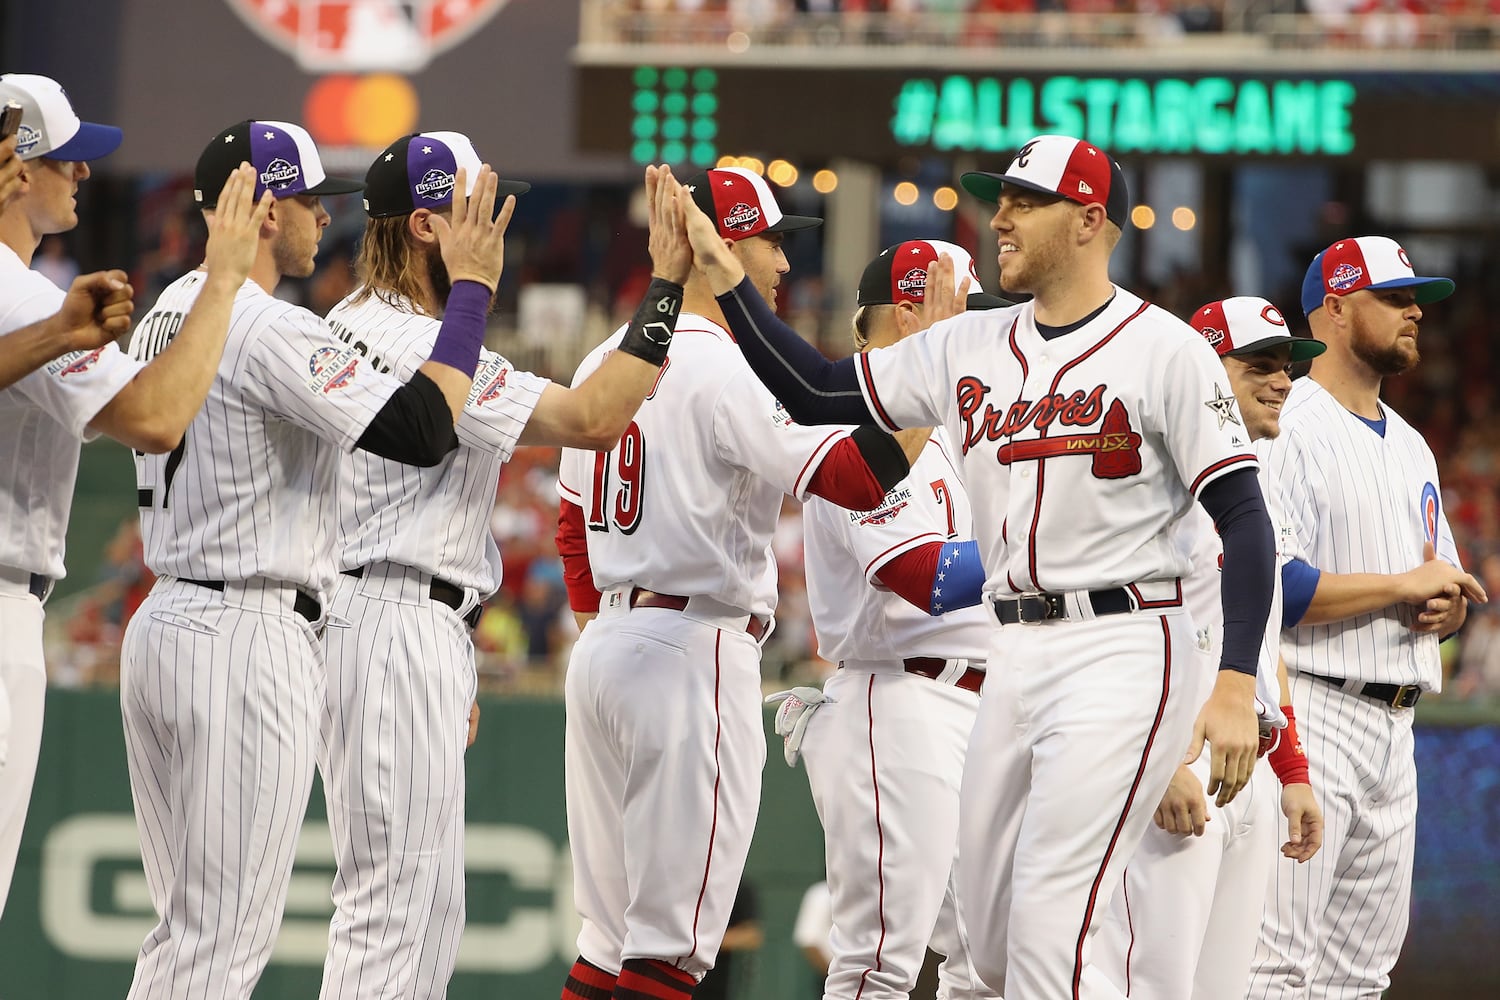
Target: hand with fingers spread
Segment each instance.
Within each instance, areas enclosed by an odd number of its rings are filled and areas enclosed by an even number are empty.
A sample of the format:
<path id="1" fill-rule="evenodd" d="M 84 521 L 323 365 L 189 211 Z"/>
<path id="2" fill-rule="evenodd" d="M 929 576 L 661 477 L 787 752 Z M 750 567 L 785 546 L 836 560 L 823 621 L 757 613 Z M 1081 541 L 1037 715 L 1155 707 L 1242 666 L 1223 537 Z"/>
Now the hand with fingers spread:
<path id="1" fill-rule="evenodd" d="M 935 262 L 929 265 L 923 298 L 924 310 L 924 321 L 928 326 L 966 312 L 969 292 L 971 291 L 969 274 L 958 275 L 955 261 L 948 254 L 940 254 Z"/>
<path id="2" fill-rule="evenodd" d="M 212 212 L 207 215 L 208 239 L 205 254 L 205 267 L 211 280 L 222 280 L 236 288 L 243 284 L 253 267 L 257 256 L 261 229 L 275 200 L 269 191 L 263 192 L 259 199 L 255 199 L 256 169 L 248 163 L 242 163 L 227 179 Z"/>
<path id="3" fill-rule="evenodd" d="M 1190 763 L 1197 759 L 1207 741 L 1211 749 L 1210 773 L 1207 794 L 1216 795 L 1215 803 L 1222 808 L 1229 803 L 1247 784 L 1256 762 L 1259 748 L 1259 725 L 1254 706 L 1255 676 L 1229 669 L 1220 669 L 1213 691 L 1195 722 L 1190 749 L 1183 763 Z"/>
<path id="4" fill-rule="evenodd" d="M 647 167 L 645 180 L 648 204 L 649 234 L 649 250 L 653 264 L 653 276 L 681 285 L 687 280 L 693 265 L 693 252 L 683 219 L 683 209 L 678 196 L 683 186 L 673 177 L 669 165 Z"/>
<path id="5" fill-rule="evenodd" d="M 694 201 L 691 190 L 680 186 L 677 196 L 693 255 L 693 264 L 707 279 L 714 294 L 722 294 L 736 287 L 745 277 L 744 268 L 713 222 Z"/>
<path id="6" fill-rule="evenodd" d="M 16 152 L 16 136 L 12 135 L 0 142 L 0 211 L 22 192 L 23 184 L 21 177 L 24 163 Z"/>
<path id="7" fill-rule="evenodd" d="M 484 285 L 493 293 L 497 287 L 504 267 L 504 238 L 516 204 L 514 195 L 507 195 L 497 216 L 495 209 L 499 178 L 488 164 L 483 164 L 471 194 L 466 194 L 466 171 L 460 167 L 456 173 L 452 196 L 451 221 L 435 213 L 430 219 L 437 234 L 443 261 L 451 281 L 470 280 Z"/>

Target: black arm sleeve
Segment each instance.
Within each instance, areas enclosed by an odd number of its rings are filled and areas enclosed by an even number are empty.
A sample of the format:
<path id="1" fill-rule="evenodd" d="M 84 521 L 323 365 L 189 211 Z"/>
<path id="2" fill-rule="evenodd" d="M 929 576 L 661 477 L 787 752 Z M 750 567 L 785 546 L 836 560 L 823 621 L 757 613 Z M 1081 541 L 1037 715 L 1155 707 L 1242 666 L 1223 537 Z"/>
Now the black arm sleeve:
<path id="1" fill-rule="evenodd" d="M 367 427 L 357 442 L 358 448 L 390 460 L 419 467 L 430 467 L 439 464 L 447 454 L 457 448 L 459 444 L 453 425 L 452 413 L 440 388 L 428 377 L 419 371 L 393 394 Z"/>
<path id="2" fill-rule="evenodd" d="M 894 437 L 875 426 L 866 424 L 858 427 L 851 433 L 851 438 L 880 485 L 882 493 L 888 492 L 909 475 L 910 467 L 907 457 Z"/>
<path id="3" fill-rule="evenodd" d="M 1254 468 L 1234 471 L 1207 485 L 1200 494 L 1200 504 L 1212 516 L 1224 547 L 1221 589 L 1224 623 L 1220 669 L 1231 669 L 1254 676 L 1265 635 L 1274 588 L 1275 560 L 1275 537 Z"/>
<path id="4" fill-rule="evenodd" d="M 859 390 L 853 356 L 833 363 L 777 317 L 746 277 L 736 288 L 716 298 L 732 333 L 755 374 L 786 408 L 789 415 L 801 424 L 868 424 L 876 421 Z"/>

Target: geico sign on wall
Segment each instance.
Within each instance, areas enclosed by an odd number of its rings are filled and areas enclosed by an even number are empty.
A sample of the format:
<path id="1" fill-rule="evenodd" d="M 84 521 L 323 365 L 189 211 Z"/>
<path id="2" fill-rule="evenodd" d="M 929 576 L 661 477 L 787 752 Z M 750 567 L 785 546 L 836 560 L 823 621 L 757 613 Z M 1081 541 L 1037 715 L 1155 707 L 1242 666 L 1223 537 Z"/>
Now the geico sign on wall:
<path id="1" fill-rule="evenodd" d="M 42 845 L 40 919 L 46 938 L 58 951 L 73 958 L 109 962 L 132 962 L 156 919 L 151 909 L 134 820 L 128 813 L 77 813 L 51 827 Z M 470 912 L 458 955 L 457 972 L 515 974 L 535 971 L 575 955 L 579 921 L 572 903 L 572 873 L 568 849 L 539 830 L 523 825 L 468 823 L 465 840 L 465 865 L 469 880 L 505 878 L 518 899 L 501 923 L 485 923 Z M 285 916 L 271 964 L 322 966 L 327 950 L 331 882 L 334 866 L 329 829 L 323 820 L 307 820 L 299 842 Z"/>
<path id="2" fill-rule="evenodd" d="M 483 26 L 508 0 L 224 0 L 231 8 L 269 43 L 293 56 L 304 70 L 317 73 L 370 70 L 415 71 Z"/>

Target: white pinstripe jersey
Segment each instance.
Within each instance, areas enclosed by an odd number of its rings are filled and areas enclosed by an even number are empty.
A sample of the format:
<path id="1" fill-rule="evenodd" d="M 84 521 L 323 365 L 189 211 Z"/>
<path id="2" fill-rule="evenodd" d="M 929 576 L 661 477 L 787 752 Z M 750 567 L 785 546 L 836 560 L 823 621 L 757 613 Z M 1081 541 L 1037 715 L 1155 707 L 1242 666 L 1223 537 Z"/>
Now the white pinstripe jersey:
<path id="1" fill-rule="evenodd" d="M 857 355 L 859 384 L 871 411 L 889 427 L 943 425 L 959 450 L 962 474 L 974 506 L 976 530 L 988 575 L 987 594 L 1096 589 L 1180 577 L 1189 565 L 1171 530 L 1206 485 L 1230 471 L 1257 466 L 1222 365 L 1211 347 L 1185 323 L 1117 286 L 1113 300 L 1084 327 L 1048 342 L 1036 329 L 1033 304 L 962 314 L 888 347 Z"/>
<path id="2" fill-rule="evenodd" d="M 1395 574 L 1411 570 L 1421 564 L 1424 543 L 1431 540 L 1439 557 L 1459 567 L 1460 559 L 1444 512 L 1435 458 L 1420 434 L 1383 402 L 1386 424 L 1384 437 L 1345 408 L 1310 377 L 1296 381 L 1281 412 L 1281 435 L 1258 446 L 1307 562 L 1319 570 L 1335 573 Z M 1283 652 L 1290 670 L 1373 682 L 1421 685 L 1425 690 L 1440 690 L 1442 677 L 1437 635 L 1414 633 L 1410 627 L 1419 609 L 1400 604 L 1333 624 L 1288 629 Z"/>
<path id="3" fill-rule="evenodd" d="M 352 569 L 380 560 L 412 567 L 488 596 L 498 588 L 501 578 L 500 556 L 488 527 L 501 466 L 509 458 L 548 380 L 516 369 L 504 357 L 486 349 L 481 355 L 467 407 L 456 427 L 461 446 L 433 468 L 416 468 L 361 451 L 340 458 L 338 480 L 339 531 L 336 546 L 339 570 Z M 374 368 L 407 381 L 428 358 L 442 323 L 402 300 L 392 306 L 372 294 L 357 302 L 358 290 L 331 309 L 327 322 L 337 337 L 357 349 Z"/>
<path id="4" fill-rule="evenodd" d="M 0 392 L 0 564 L 59 579 L 65 574 L 64 547 L 80 455 L 80 442 L 97 436 L 86 428 L 98 413 L 142 368 L 112 344 L 96 351 L 67 353 Z M 52 316 L 61 306 L 66 294 L 43 275 L 27 268 L 10 247 L 0 242 L 0 335 Z"/>
<path id="5" fill-rule="evenodd" d="M 377 372 L 354 349 L 338 341 L 321 319 L 309 311 L 271 296 L 250 280 L 236 294 L 223 357 L 203 407 L 190 424 L 179 447 L 168 455 L 136 455 L 145 561 L 154 574 L 201 580 L 245 580 L 258 577 L 289 582 L 318 593 L 325 589 L 333 577 L 334 481 L 339 450 L 350 451 L 378 411 L 401 384 L 395 377 Z M 206 273 L 194 270 L 170 285 L 140 322 L 131 340 L 131 354 L 149 361 L 171 341 L 201 290 Z"/>
<path id="6" fill-rule="evenodd" d="M 628 583 L 666 594 L 707 597 L 756 615 L 770 615 L 776 604 L 776 567 L 769 548 L 784 493 L 803 499 L 814 473 L 830 449 L 849 434 L 848 428 L 798 426 L 754 376 L 727 330 L 697 314 L 680 315 L 667 364 L 619 444 L 607 454 L 565 449 L 558 487 L 561 497 L 582 507 L 587 528 L 588 555 L 596 586 L 602 590 Z M 623 327 L 586 357 L 574 378 L 576 386 L 623 340 Z"/>
<path id="7" fill-rule="evenodd" d="M 804 508 L 804 552 L 809 602 L 821 657 L 830 661 L 900 659 L 917 656 L 985 660 L 994 621 L 981 606 L 969 607 L 932 617 L 876 582 L 875 574 L 894 557 L 932 542 L 965 541 L 974 538 L 969 499 L 957 469 L 945 431 L 938 427 L 904 480 L 887 493 L 881 505 L 871 511 L 851 512 L 817 496 L 809 499 Z M 940 569 L 936 588 L 944 583 Z"/>

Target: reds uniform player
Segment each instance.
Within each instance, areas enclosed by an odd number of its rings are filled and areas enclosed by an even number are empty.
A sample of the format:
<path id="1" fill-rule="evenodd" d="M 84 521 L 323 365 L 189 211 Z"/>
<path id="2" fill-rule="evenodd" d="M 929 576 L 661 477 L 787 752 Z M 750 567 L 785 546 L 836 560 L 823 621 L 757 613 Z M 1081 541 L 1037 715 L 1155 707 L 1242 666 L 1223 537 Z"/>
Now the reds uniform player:
<path id="1" fill-rule="evenodd" d="M 497 179 L 483 169 L 474 200 L 456 194 L 452 223 L 439 223 L 453 291 L 430 359 L 405 383 L 376 369 L 311 313 L 271 295 L 283 275 L 311 275 L 319 236 L 329 220 L 319 196 L 358 190 L 361 184 L 327 177 L 310 136 L 296 124 L 246 120 L 213 138 L 195 166 L 195 195 L 216 216 L 211 192 L 241 157 L 252 162 L 257 189 L 273 195 L 249 277 L 236 293 L 225 352 L 205 405 L 171 455 L 136 459 L 145 562 L 159 578 L 126 630 L 122 650 L 122 704 L 134 802 L 149 892 L 160 919 L 143 943 L 130 996 L 249 997 L 262 971 L 279 926 L 297 838 L 310 789 L 324 681 L 321 632 L 333 565 L 333 478 L 338 450 L 361 448 L 410 464 L 435 464 L 456 444 L 452 426 L 470 389 L 490 298 L 502 266 L 504 230 L 513 202 L 492 222 Z M 170 343 L 179 319 L 203 290 L 204 276 L 195 270 L 172 283 L 137 328 L 130 350 L 143 361 Z"/>
<path id="2" fill-rule="evenodd" d="M 979 982 L 968 957 L 968 937 L 955 906 L 954 868 L 963 759 L 978 707 L 992 620 L 979 605 L 983 575 L 966 492 L 948 433 L 938 427 L 914 462 L 910 474 L 869 511 L 851 512 L 814 496 L 804 507 L 804 547 L 808 592 L 820 657 L 839 664 L 808 722 L 792 722 L 799 709 L 778 713 L 778 731 L 789 732 L 788 760 L 800 750 L 825 836 L 826 868 L 833 909 L 832 956 L 823 995 L 830 1000 L 906 998 L 918 979 L 929 943 L 945 958 L 938 972 L 946 1000 L 999 996 Z M 972 260 L 961 247 L 941 241 L 913 240 L 888 248 L 868 264 L 858 289 L 854 334 L 859 351 L 887 346 L 959 311 L 1005 307 L 1009 303 L 979 291 Z"/>
<path id="3" fill-rule="evenodd" d="M 1241 996 L 1247 980 L 1275 847 L 1276 778 L 1281 781 L 1281 807 L 1289 822 L 1285 855 L 1304 862 L 1316 852 L 1321 838 L 1321 817 L 1308 782 L 1307 767 L 1288 702 L 1284 669 L 1279 658 L 1281 594 L 1276 588 L 1256 679 L 1256 704 L 1265 751 L 1276 745 L 1267 766 L 1258 767 L 1245 791 L 1222 809 L 1206 800 L 1207 760 L 1180 766 L 1125 874 L 1125 882 L 1099 938 L 1100 965 L 1125 993 L 1163 1000 L 1217 1000 Z M 1189 323 L 1219 352 L 1250 441 L 1277 435 L 1279 410 L 1291 386 L 1290 366 L 1321 354 L 1326 346 L 1315 340 L 1291 336 L 1279 311 L 1265 299 L 1243 296 L 1210 303 L 1194 311 Z M 1184 579 L 1184 598 L 1196 625 L 1207 671 L 1217 665 L 1222 634 L 1219 568 L 1222 547 L 1211 520 L 1199 509 L 1184 519 L 1181 529 L 1190 551 L 1191 572 Z M 1280 545 L 1289 542 L 1289 533 L 1261 469 L 1262 483 Z"/>
<path id="4" fill-rule="evenodd" d="M 499 354 L 483 350 L 473 388 L 456 429 L 461 446 L 435 467 L 421 470 L 360 451 L 341 460 L 338 478 L 338 582 L 331 609 L 326 639 L 329 684 L 321 763 L 338 866 L 323 997 L 442 996 L 451 977 L 465 914 L 463 839 L 465 721 L 477 684 L 470 632 L 501 579 L 501 558 L 488 527 L 499 470 L 518 444 L 606 448 L 616 442 L 659 373 L 659 366 L 623 350 L 612 354 L 595 376 L 573 390 L 520 370 Z M 363 284 L 327 316 L 333 331 L 373 363 L 406 379 L 427 358 L 440 326 L 447 284 L 430 216 L 448 207 L 458 167 L 477 177 L 481 165 L 468 138 L 455 132 L 431 132 L 400 138 L 378 156 L 366 174 L 367 225 L 357 265 Z M 646 177 L 652 207 L 673 208 L 672 199 L 654 197 L 671 172 L 652 168 Z M 529 184 L 501 181 L 503 193 L 524 194 Z"/>
<path id="5" fill-rule="evenodd" d="M 1253 700 L 1255 666 L 1271 594 L 1275 547 L 1247 441 L 1235 444 L 1236 406 L 1214 352 L 1188 326 L 1108 281 L 1108 258 L 1129 210 L 1122 172 L 1100 149 L 1066 136 L 1041 136 L 1022 147 L 1004 174 L 965 174 L 968 190 L 995 201 L 1002 288 L 1035 296 L 1018 308 L 958 316 L 890 347 L 831 364 L 777 320 L 710 238 L 701 215 L 688 213 L 696 261 L 705 268 L 742 353 L 797 419 L 846 421 L 872 417 L 888 428 L 942 424 L 957 447 L 983 557 L 989 606 L 999 621 L 986 660 L 997 667 L 989 673 L 965 767 L 959 844 L 960 904 L 982 981 L 1014 1000 L 1120 996 L 1090 962 L 1091 939 L 1190 737 L 1213 742 L 1212 789 L 1226 802 L 1249 779 L 1258 742 Z M 1196 499 L 1215 517 L 1225 543 L 1225 638 L 1221 670 L 1200 719 L 1192 623 L 1182 606 L 1180 577 L 1190 568 L 1171 531 Z"/>
<path id="6" fill-rule="evenodd" d="M 0 391 L 0 620 L 0 759 L 0 911 L 4 910 L 40 749 L 46 678 L 42 640 L 43 604 L 55 580 L 64 575 L 64 545 L 82 441 L 104 434 L 142 451 L 170 451 L 204 399 L 224 340 L 233 293 L 248 269 L 258 228 L 253 201 L 235 194 L 243 209 L 211 225 L 207 261 L 212 289 L 184 321 L 178 344 L 145 368 L 124 355 L 109 337 L 95 336 Z M 0 78 L 0 100 L 20 103 L 24 192 L 0 211 L 0 332 L 11 331 L 82 305 L 28 266 L 43 235 L 70 230 L 79 223 L 74 200 L 78 184 L 89 176 L 88 161 L 111 153 L 122 141 L 119 129 L 80 121 L 58 83 L 45 77 L 11 74 Z M 118 285 L 104 299 L 128 319 L 131 291 L 121 272 L 113 272 Z M 247 177 L 229 181 L 235 192 L 243 191 Z"/>
<path id="7" fill-rule="evenodd" d="M 747 367 L 725 329 L 702 277 L 688 278 L 671 361 L 617 445 L 607 453 L 564 451 L 559 491 L 563 499 L 559 537 L 575 612 L 598 611 L 574 647 L 567 675 L 566 773 L 569 835 L 574 867 L 580 955 L 562 991 L 567 1000 L 607 997 L 685 999 L 715 959 L 737 890 L 758 809 L 765 744 L 761 723 L 760 652 L 776 602 L 776 571 L 769 547 L 783 496 L 823 495 L 856 509 L 872 509 L 909 468 L 899 445 L 871 426 L 854 430 L 804 427 L 793 423 Z M 820 220 L 783 214 L 763 179 L 747 170 L 711 169 L 689 185 L 717 221 L 715 241 L 744 266 L 768 297 L 788 268 L 781 244 L 784 232 L 818 225 Z M 574 383 L 589 375 L 620 342 L 618 332 L 584 359 Z M 691 260 L 678 212 L 670 220 L 681 240 L 674 259 L 685 272 Z"/>
<path id="8" fill-rule="evenodd" d="M 1314 335 L 1329 345 L 1306 378 L 1295 384 L 1282 411 L 1282 435 L 1261 445 L 1262 455 L 1302 554 L 1284 567 L 1284 650 L 1296 714 L 1303 721 L 1312 777 L 1323 801 L 1326 825 L 1324 849 L 1305 867 L 1276 864 L 1247 995 L 1252 998 L 1363 998 L 1380 996 L 1401 948 L 1408 924 L 1417 796 L 1411 712 L 1422 693 L 1441 687 L 1438 640 L 1463 624 L 1469 600 L 1487 599 L 1477 580 L 1463 571 L 1441 502 L 1436 461 L 1419 434 L 1378 398 L 1383 379 L 1415 366 L 1421 306 L 1451 294 L 1451 280 L 1416 275 L 1405 251 L 1389 237 L 1360 237 L 1338 241 L 1316 256 L 1303 279 L 1302 305 Z"/>

